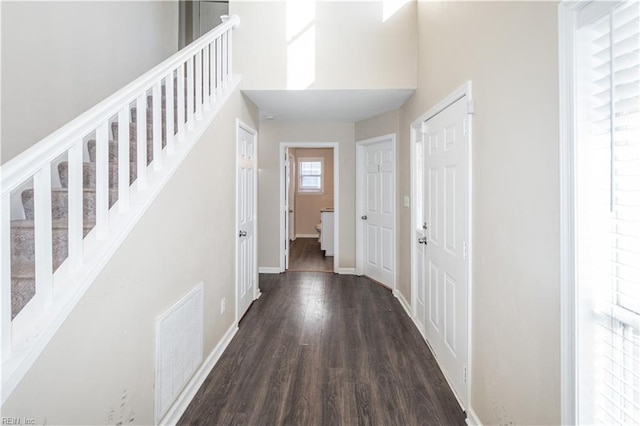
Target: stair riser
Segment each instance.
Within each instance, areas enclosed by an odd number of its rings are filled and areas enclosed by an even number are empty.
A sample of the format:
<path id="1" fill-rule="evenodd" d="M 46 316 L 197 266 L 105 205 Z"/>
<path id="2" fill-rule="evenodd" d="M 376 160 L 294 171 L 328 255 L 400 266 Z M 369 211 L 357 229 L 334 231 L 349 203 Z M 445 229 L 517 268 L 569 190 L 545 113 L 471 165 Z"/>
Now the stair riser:
<path id="1" fill-rule="evenodd" d="M 12 255 L 12 259 L 16 261 L 35 261 L 34 228 L 32 227 L 11 228 Z M 68 229 L 64 228 L 52 228 L 53 262 L 53 268 L 55 271 L 68 256 Z M 84 234 L 85 236 L 91 229 L 85 228 Z"/>
<path id="2" fill-rule="evenodd" d="M 109 141 L 109 155 L 108 153 L 109 162 L 117 163 L 118 159 L 118 141 Z M 89 158 L 91 162 L 96 162 L 96 144 L 95 140 L 88 141 L 88 146 Z M 137 162 L 137 144 L 133 142 L 130 142 L 129 147 L 129 158 L 131 162 Z M 148 143 L 150 145 L 152 150 L 152 144 Z"/>
<path id="3" fill-rule="evenodd" d="M 137 141 L 137 127 L 136 123 L 130 123 L 129 136 L 131 142 Z M 119 122 L 114 122 L 111 124 L 112 128 L 112 134 L 113 140 L 118 140 Z M 151 123 L 147 123 L 146 131 L 147 135 L 147 141 L 149 142 L 153 140 L 153 126 Z M 162 128 L 162 137 L 163 147 L 166 143 L 166 126 L 163 121 Z M 174 127 L 174 133 L 176 128 Z"/>
<path id="4" fill-rule="evenodd" d="M 96 188 L 96 163 L 83 163 L 83 188 Z M 112 189 L 118 189 L 118 169 L 116 163 L 109 163 L 109 187 Z M 68 188 L 68 162 L 61 162 L 58 167 L 60 182 L 63 188 Z M 130 184 L 135 181 L 137 174 L 137 167 L 136 163 L 130 163 Z"/>
<path id="5" fill-rule="evenodd" d="M 64 219 L 68 218 L 68 192 L 59 190 L 52 190 L 52 219 Z M 96 195 L 94 191 L 84 191 L 83 196 L 83 219 L 95 221 L 96 217 Z M 23 191 L 22 196 L 22 202 L 26 220 L 34 220 L 34 208 L 33 189 Z M 118 198 L 117 191 L 110 191 L 110 207 L 114 205 Z"/>

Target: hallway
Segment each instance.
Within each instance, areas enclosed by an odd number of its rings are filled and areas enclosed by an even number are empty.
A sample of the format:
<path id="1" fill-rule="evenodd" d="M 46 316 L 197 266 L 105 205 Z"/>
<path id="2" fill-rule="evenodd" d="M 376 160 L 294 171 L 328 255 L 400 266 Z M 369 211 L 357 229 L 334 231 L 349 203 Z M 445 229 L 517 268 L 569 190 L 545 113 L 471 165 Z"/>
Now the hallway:
<path id="1" fill-rule="evenodd" d="M 317 238 L 303 238 L 299 237 L 290 242 L 290 258 L 288 271 L 293 272 L 333 272 L 334 268 L 334 256 L 325 256 L 320 248 L 320 244 Z"/>
<path id="2" fill-rule="evenodd" d="M 321 273 L 289 273 L 260 276 L 261 299 L 256 300 L 240 324 L 239 330 L 182 417 L 179 424 L 288 424 L 311 425 L 351 424 L 403 424 L 464 425 L 464 415 L 423 339 L 399 303 L 388 290 L 362 277 Z"/>

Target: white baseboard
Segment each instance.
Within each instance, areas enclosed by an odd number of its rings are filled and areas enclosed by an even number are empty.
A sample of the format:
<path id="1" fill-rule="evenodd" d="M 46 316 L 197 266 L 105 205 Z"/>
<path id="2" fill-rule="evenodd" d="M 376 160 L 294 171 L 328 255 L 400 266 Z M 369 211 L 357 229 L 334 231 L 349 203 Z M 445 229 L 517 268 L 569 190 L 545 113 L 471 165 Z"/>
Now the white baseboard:
<path id="1" fill-rule="evenodd" d="M 393 295 L 397 298 L 407 314 L 410 318 L 412 318 L 411 309 L 409 304 L 406 300 L 403 295 L 399 290 L 395 289 L 394 291 L 393 289 Z"/>
<path id="2" fill-rule="evenodd" d="M 318 238 L 319 236 L 320 235 L 316 233 L 314 234 L 296 234 L 295 238 Z"/>
<path id="3" fill-rule="evenodd" d="M 280 268 L 278 267 L 259 267 L 259 273 L 270 274 L 279 274 L 280 272 Z"/>
<path id="4" fill-rule="evenodd" d="M 474 410 L 473 410 L 470 406 L 466 412 L 467 416 L 466 421 L 467 425 L 472 426 L 483 426 Z"/>
<path id="5" fill-rule="evenodd" d="M 338 274 L 345 275 L 354 275 L 355 273 L 355 268 L 338 268 Z"/>
<path id="6" fill-rule="evenodd" d="M 190 403 L 230 342 L 238 330 L 238 326 L 235 321 L 208 356 L 206 360 L 202 363 L 200 367 L 192 377 L 160 423 L 160 425 L 176 425 L 188 407 Z"/>

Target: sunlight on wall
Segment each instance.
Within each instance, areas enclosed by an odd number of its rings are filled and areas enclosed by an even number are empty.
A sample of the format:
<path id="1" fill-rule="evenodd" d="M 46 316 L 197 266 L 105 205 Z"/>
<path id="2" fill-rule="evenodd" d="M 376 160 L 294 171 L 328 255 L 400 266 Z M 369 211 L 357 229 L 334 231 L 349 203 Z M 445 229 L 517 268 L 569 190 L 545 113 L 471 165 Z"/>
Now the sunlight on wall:
<path id="1" fill-rule="evenodd" d="M 287 89 L 306 89 L 315 81 L 316 51 L 316 30 L 315 26 L 316 10 L 316 0 L 287 0 L 287 30 L 286 34 L 287 38 Z"/>
<path id="2" fill-rule="evenodd" d="M 382 0 L 382 22 L 384 23 L 398 11 L 406 4 L 412 0 Z"/>

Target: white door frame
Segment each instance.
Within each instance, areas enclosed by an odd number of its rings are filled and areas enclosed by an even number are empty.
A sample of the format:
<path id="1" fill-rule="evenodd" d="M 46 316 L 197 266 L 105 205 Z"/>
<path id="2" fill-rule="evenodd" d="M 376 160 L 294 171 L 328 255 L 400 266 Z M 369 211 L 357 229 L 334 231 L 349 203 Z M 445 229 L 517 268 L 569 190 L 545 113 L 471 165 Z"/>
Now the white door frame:
<path id="1" fill-rule="evenodd" d="M 472 370 L 472 299 L 472 294 L 473 236 L 472 220 L 473 214 L 472 196 L 473 192 L 472 165 L 473 161 L 472 150 L 472 119 L 474 112 L 474 104 L 472 94 L 472 82 L 468 81 L 454 91 L 413 122 L 410 127 L 411 145 L 410 149 L 411 163 L 411 191 L 413 202 L 411 206 L 411 226 L 409 230 L 409 236 L 411 243 L 411 315 L 416 318 L 416 305 L 418 278 L 415 273 L 417 258 L 416 246 L 413 240 L 415 230 L 418 226 L 415 208 L 415 201 L 417 197 L 415 181 L 416 176 L 415 147 L 417 139 L 421 134 L 421 124 L 464 97 L 467 99 L 467 121 L 468 177 L 467 203 L 468 209 L 468 235 L 466 239 L 468 246 L 467 266 L 468 270 L 467 291 L 467 390 L 467 400 L 461 402 L 468 414 L 472 411 L 470 405 Z"/>
<path id="2" fill-rule="evenodd" d="M 393 163 L 393 175 L 394 201 L 392 204 L 393 228 L 394 258 L 393 280 L 390 286 L 395 295 L 397 278 L 397 255 L 398 251 L 397 236 L 397 192 L 396 179 L 397 169 L 396 146 L 396 133 L 385 135 L 364 140 L 356 141 L 356 216 L 355 220 L 356 226 L 356 260 L 355 275 L 363 275 L 364 271 L 364 229 L 363 222 L 360 217 L 364 207 L 364 183 L 362 179 L 362 174 L 365 168 L 365 162 L 364 151 L 365 147 L 378 143 L 391 140 Z"/>
<path id="3" fill-rule="evenodd" d="M 333 273 L 338 273 L 339 259 L 339 194 L 339 142 L 281 142 L 279 150 L 280 198 L 278 206 L 279 210 L 279 217 L 280 229 L 279 234 L 280 238 L 279 247 L 279 268 L 280 272 L 285 272 L 285 239 L 289 237 L 285 235 L 285 221 L 283 213 L 285 202 L 285 183 L 284 160 L 287 148 L 333 148 L 334 176 L 334 269 Z"/>
<path id="4" fill-rule="evenodd" d="M 254 149 L 253 156 L 255 160 L 256 170 L 254 174 L 254 198 L 253 202 L 254 216 L 254 224 L 253 228 L 254 242 L 254 252 L 253 256 L 254 266 L 254 278 L 253 301 L 261 296 L 258 281 L 258 263 L 257 259 L 258 235 L 257 225 L 258 219 L 257 215 L 258 187 L 258 151 L 257 147 L 258 139 L 258 132 L 246 124 L 239 119 L 236 119 L 236 135 L 235 139 L 236 159 L 235 187 L 236 197 L 236 205 L 234 209 L 235 213 L 235 232 L 239 229 L 237 208 L 238 204 L 238 199 L 237 146 L 240 133 L 240 128 L 253 135 L 253 145 Z M 239 288 L 239 278 L 237 273 L 238 269 L 238 247 L 239 239 L 235 233 L 235 282 L 235 323 L 238 324 L 239 320 L 239 310 L 238 305 L 240 289 Z"/>

